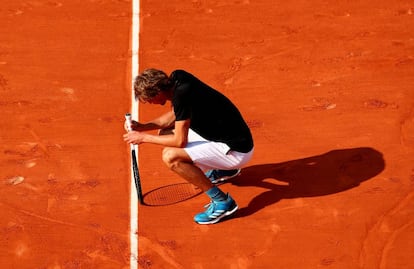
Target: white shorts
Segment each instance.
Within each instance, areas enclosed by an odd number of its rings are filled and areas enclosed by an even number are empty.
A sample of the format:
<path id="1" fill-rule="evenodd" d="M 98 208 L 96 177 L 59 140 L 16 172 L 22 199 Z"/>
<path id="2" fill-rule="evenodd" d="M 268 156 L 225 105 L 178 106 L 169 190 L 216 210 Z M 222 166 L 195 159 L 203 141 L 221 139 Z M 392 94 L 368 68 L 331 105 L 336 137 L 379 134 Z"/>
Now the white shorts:
<path id="1" fill-rule="evenodd" d="M 221 169 L 225 170 L 236 169 L 240 168 L 250 160 L 253 154 L 253 149 L 247 153 L 243 153 L 231 150 L 225 143 L 219 142 L 208 141 L 192 130 L 190 128 L 188 135 L 188 144 L 184 149 L 190 157 L 196 166 L 205 171 L 212 169 Z"/>

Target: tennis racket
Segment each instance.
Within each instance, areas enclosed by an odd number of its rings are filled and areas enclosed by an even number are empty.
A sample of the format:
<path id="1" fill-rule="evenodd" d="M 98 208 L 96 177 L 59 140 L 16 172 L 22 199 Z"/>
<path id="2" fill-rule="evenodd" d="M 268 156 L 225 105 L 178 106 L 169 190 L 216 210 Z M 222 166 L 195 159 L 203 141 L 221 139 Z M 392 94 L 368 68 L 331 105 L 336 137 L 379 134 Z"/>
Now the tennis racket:
<path id="1" fill-rule="evenodd" d="M 138 200 L 140 204 L 143 204 L 143 197 L 142 192 L 141 183 L 138 165 L 137 158 L 136 149 L 135 145 L 131 144 L 130 146 L 131 152 L 131 160 L 134 178 L 137 194 Z M 130 113 L 126 113 L 125 116 L 128 131 L 132 131 L 132 126 L 131 128 L 132 122 L 132 118 Z"/>

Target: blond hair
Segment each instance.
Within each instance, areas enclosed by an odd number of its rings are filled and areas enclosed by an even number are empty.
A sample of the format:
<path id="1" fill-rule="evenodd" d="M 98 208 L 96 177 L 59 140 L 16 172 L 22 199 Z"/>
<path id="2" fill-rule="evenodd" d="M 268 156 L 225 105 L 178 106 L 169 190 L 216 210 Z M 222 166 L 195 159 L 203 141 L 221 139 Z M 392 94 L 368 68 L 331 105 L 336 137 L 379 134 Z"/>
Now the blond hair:
<path id="1" fill-rule="evenodd" d="M 158 95 L 160 91 L 164 91 L 170 89 L 172 85 L 171 81 L 165 72 L 155 69 L 151 68 L 145 70 L 135 78 L 134 85 L 134 93 L 136 99 L 144 102 Z"/>

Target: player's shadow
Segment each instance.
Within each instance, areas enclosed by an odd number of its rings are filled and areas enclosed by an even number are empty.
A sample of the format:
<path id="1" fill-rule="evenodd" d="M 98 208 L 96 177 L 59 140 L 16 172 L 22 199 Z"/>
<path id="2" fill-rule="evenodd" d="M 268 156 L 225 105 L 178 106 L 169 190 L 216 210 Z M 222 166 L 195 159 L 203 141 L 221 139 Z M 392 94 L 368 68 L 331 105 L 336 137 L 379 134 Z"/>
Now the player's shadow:
<path id="1" fill-rule="evenodd" d="M 356 187 L 362 182 L 374 177 L 382 171 L 385 166 L 385 162 L 381 153 L 374 149 L 366 147 L 358 148 L 334 150 L 321 155 L 279 163 L 260 164 L 244 168 L 240 176 L 231 181 L 232 184 L 239 186 L 253 186 L 268 189 L 266 191 L 253 198 L 246 207 L 239 209 L 237 216 L 241 217 L 250 215 L 262 209 L 283 199 L 320 196 L 341 192 Z"/>

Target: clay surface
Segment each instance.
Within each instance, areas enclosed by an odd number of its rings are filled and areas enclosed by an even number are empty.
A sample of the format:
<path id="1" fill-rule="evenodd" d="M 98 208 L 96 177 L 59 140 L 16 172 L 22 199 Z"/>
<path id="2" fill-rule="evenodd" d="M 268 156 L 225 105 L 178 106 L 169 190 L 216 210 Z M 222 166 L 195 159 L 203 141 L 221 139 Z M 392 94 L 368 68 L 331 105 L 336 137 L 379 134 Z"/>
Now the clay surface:
<path id="1" fill-rule="evenodd" d="M 143 144 L 138 150 L 144 196 L 171 191 L 170 200 L 139 207 L 139 268 L 146 269 L 204 269 L 217 268 L 240 269 L 277 268 L 393 269 L 413 268 L 414 226 L 414 48 L 414 4 L 409 1 L 343 1 L 332 3 L 325 1 L 179 1 L 143 0 L 141 4 L 140 69 L 154 67 L 169 72 L 179 68 L 191 72 L 232 99 L 239 108 L 250 126 L 255 140 L 255 155 L 240 176 L 222 185 L 222 189 L 232 194 L 240 208 L 234 217 L 214 225 L 197 225 L 192 219 L 209 201 L 166 168 L 161 160 L 161 147 Z M 0 268 L 72 269 L 77 268 L 129 268 L 129 147 L 122 141 L 124 113 L 130 109 L 130 46 L 131 2 L 127 0 L 101 0 L 29 1 L 15 0 L 2 3 L 0 18 L 2 29 L 0 40 Z M 159 107 L 140 105 L 140 120 L 145 121 L 170 109 L 169 105 Z M 177 186 L 184 186 L 194 197 L 183 199 Z"/>

